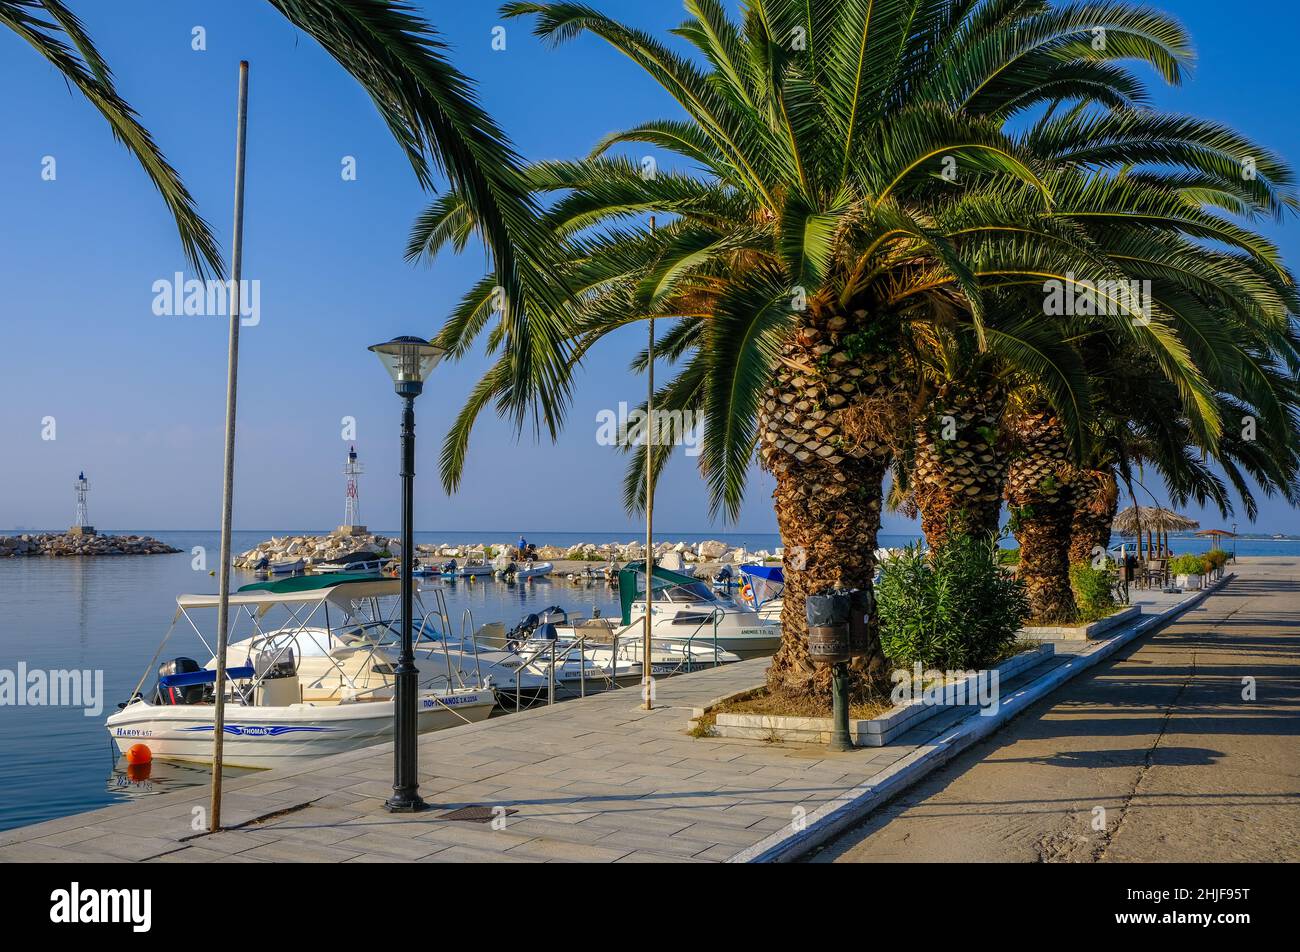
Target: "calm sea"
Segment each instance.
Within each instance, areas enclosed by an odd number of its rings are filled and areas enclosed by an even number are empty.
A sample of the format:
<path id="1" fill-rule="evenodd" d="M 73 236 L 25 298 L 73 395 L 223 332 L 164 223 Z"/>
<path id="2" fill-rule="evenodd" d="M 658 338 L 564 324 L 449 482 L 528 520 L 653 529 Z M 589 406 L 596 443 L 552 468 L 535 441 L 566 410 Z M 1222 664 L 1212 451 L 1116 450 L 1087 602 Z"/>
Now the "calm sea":
<path id="1" fill-rule="evenodd" d="M 129 696 L 156 650 L 174 614 L 177 593 L 216 591 L 215 578 L 193 567 L 193 547 L 204 547 L 213 568 L 220 541 L 216 532 L 112 531 L 150 534 L 182 550 L 176 555 L 74 559 L 18 558 L 0 560 L 0 670 L 102 670 L 104 711 L 87 717 L 81 708 L 0 706 L 0 829 L 96 808 L 114 801 L 208 781 L 206 769 L 156 763 L 150 779 L 142 784 L 129 781 L 103 726 L 104 717 Z M 513 623 L 530 612 L 553 605 L 589 614 L 594 606 L 609 614 L 617 609 L 617 592 L 604 583 L 572 583 L 559 579 L 536 579 L 514 587 L 491 581 L 447 584 L 425 579 L 423 585 L 443 587 L 454 626 L 468 607 L 476 625 L 495 620 Z M 565 546 L 580 542 L 630 542 L 636 533 L 524 533 L 532 543 Z M 714 538 L 752 550 L 777 548 L 778 536 L 765 534 L 663 534 L 663 538 L 691 542 Z M 518 535 L 504 532 L 416 533 L 418 542 L 505 543 Z M 1241 555 L 1300 555 L 1300 542 L 1238 542 Z M 177 630 L 166 656 L 190 654 L 202 662 L 208 657 L 192 634 Z M 273 535 L 299 534 L 297 530 L 235 532 L 233 550 L 242 552 Z M 916 537 L 885 534 L 879 539 L 882 546 L 902 546 Z M 234 586 L 253 580 L 251 574 L 235 572 Z M 1191 551 L 1206 548 L 1202 539 L 1183 544 Z"/>

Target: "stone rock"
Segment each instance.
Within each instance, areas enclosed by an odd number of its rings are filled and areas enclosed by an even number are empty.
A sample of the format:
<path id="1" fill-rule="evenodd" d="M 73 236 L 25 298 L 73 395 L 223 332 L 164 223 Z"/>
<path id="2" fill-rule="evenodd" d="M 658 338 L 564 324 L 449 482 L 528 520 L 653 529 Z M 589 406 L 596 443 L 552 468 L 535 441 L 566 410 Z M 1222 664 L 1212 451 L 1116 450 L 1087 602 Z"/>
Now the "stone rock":
<path id="1" fill-rule="evenodd" d="M 699 543 L 696 548 L 697 555 L 704 559 L 715 559 L 723 557 L 730 548 L 725 543 L 715 540 L 710 540 Z"/>

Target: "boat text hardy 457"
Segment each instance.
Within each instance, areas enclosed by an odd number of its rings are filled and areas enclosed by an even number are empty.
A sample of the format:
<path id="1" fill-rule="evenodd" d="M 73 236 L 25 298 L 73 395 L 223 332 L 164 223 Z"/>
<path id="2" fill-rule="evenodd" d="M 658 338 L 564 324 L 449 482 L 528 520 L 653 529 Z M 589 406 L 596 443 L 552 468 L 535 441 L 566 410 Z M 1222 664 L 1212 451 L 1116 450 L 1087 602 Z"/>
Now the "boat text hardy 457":
<path id="1" fill-rule="evenodd" d="M 367 575 L 340 574 L 321 577 L 304 576 L 247 585 L 229 596 L 231 641 L 227 654 L 224 762 L 233 767 L 271 767 L 293 757 L 326 755 L 378 743 L 392 733 L 397 638 L 395 613 L 383 614 L 385 602 L 396 602 L 401 582 Z M 213 648 L 194 619 L 218 608 L 218 595 L 179 595 L 171 627 L 129 701 L 106 719 L 108 732 L 121 751 L 141 743 L 160 759 L 210 762 L 215 713 L 214 690 L 216 660 Z M 416 722 L 421 733 L 485 719 L 497 700 L 488 682 L 466 683 L 465 671 L 448 665 L 445 673 L 420 672 Z M 211 658 L 204 665 L 186 656 L 173 657 L 159 666 L 156 683 L 146 696 L 139 692 L 182 618 Z"/>

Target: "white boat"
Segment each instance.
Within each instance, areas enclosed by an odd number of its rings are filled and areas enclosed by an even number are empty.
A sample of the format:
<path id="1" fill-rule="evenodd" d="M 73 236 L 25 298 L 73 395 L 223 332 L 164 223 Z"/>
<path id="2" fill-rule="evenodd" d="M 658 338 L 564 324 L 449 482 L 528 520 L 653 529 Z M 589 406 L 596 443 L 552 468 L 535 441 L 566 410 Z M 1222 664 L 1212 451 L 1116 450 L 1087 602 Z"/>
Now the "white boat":
<path id="1" fill-rule="evenodd" d="M 273 575 L 283 575 L 292 574 L 304 571 L 306 566 L 305 560 L 300 558 L 296 560 L 287 560 L 276 562 L 272 562 L 267 565 L 266 571 Z"/>
<path id="2" fill-rule="evenodd" d="M 517 565 L 513 573 L 514 578 L 519 579 L 545 576 L 550 574 L 554 569 L 553 563 L 549 562 L 537 562 L 535 563 L 525 563 Z"/>
<path id="3" fill-rule="evenodd" d="M 468 560 L 462 565 L 453 558 L 439 566 L 438 573 L 443 579 L 466 578 L 491 576 L 494 570 L 492 566 L 481 560 Z"/>
<path id="4" fill-rule="evenodd" d="M 571 679 L 577 676 L 579 656 L 586 658 L 584 677 L 612 680 L 619 684 L 638 683 L 642 678 L 642 661 L 644 649 L 643 628 L 629 634 L 608 619 L 571 616 L 557 606 L 530 615 L 507 632 L 501 624 L 484 626 L 475 636 L 476 643 L 488 649 L 513 652 L 526 660 L 544 675 L 552 653 L 565 664 L 564 677 Z M 658 675 L 683 673 L 741 660 L 736 656 L 710 641 L 652 640 L 650 657 L 653 672 Z M 555 626 L 552 639 L 547 625 Z"/>
<path id="5" fill-rule="evenodd" d="M 232 640 L 227 655 L 224 762 L 237 767 L 273 767 L 297 757 L 322 756 L 377 743 L 392 734 L 396 652 L 393 641 L 375 635 L 395 630 L 391 616 L 379 621 L 381 599 L 391 599 L 400 592 L 400 581 L 360 575 L 323 578 L 301 577 L 246 586 L 229 596 L 233 632 L 246 623 L 250 635 Z M 210 762 L 214 721 L 215 657 L 202 665 L 186 656 L 165 661 L 148 696 L 139 693 L 150 673 L 146 670 L 129 701 L 107 719 L 106 728 L 120 751 L 142 743 L 159 759 Z M 495 690 L 485 680 L 470 685 L 460 676 L 425 678 L 421 672 L 417 702 L 417 730 L 427 732 L 487 718 L 496 702 Z M 171 628 L 183 617 L 206 648 L 208 643 L 194 617 L 204 610 L 217 609 L 217 595 L 180 595 Z M 274 628 L 269 621 L 279 615 L 290 622 Z"/>
<path id="6" fill-rule="evenodd" d="M 315 563 L 312 567 L 314 573 L 321 574 L 348 573 L 379 573 L 386 564 L 391 561 L 391 557 L 384 557 L 372 552 L 355 552 L 325 562 Z"/>
<path id="7" fill-rule="evenodd" d="M 697 649 L 743 659 L 774 654 L 780 643 L 781 629 L 779 622 L 762 618 L 754 611 L 738 604 L 729 596 L 712 590 L 708 582 L 655 566 L 652 606 L 652 664 L 656 664 L 655 645 L 669 646 L 689 656 Z M 644 631 L 645 607 L 643 563 L 631 563 L 618 574 L 622 618 L 618 619 L 593 619 L 583 623 L 559 626 L 559 634 L 563 637 L 632 645 Z"/>
<path id="8" fill-rule="evenodd" d="M 496 577 L 509 581 L 549 575 L 555 569 L 552 562 L 521 563 L 508 560 L 503 563 L 499 558 L 493 562 L 493 572 Z"/>

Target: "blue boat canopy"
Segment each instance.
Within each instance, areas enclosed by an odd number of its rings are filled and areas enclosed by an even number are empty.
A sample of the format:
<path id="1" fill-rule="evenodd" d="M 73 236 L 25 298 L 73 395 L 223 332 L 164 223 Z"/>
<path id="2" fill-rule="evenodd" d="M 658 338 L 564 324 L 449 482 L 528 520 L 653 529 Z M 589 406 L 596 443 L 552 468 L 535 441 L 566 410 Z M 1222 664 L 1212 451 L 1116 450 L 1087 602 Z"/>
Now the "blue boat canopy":
<path id="1" fill-rule="evenodd" d="M 784 585 L 783 570 L 781 566 L 770 566 L 754 564 L 747 564 L 740 567 L 741 572 L 751 576 Z"/>
<path id="2" fill-rule="evenodd" d="M 756 564 L 740 565 L 740 573 L 742 581 L 740 600 L 750 608 L 756 611 L 765 604 L 782 596 L 784 584 L 783 570 L 781 566 L 771 566 Z"/>
<path id="3" fill-rule="evenodd" d="M 173 674 L 159 677 L 158 681 L 160 687 L 182 687 L 216 682 L 216 669 L 204 669 L 198 671 Z M 255 676 L 255 669 L 251 666 L 243 666 L 227 668 L 226 675 L 229 680 L 241 680 L 250 679 Z"/>

